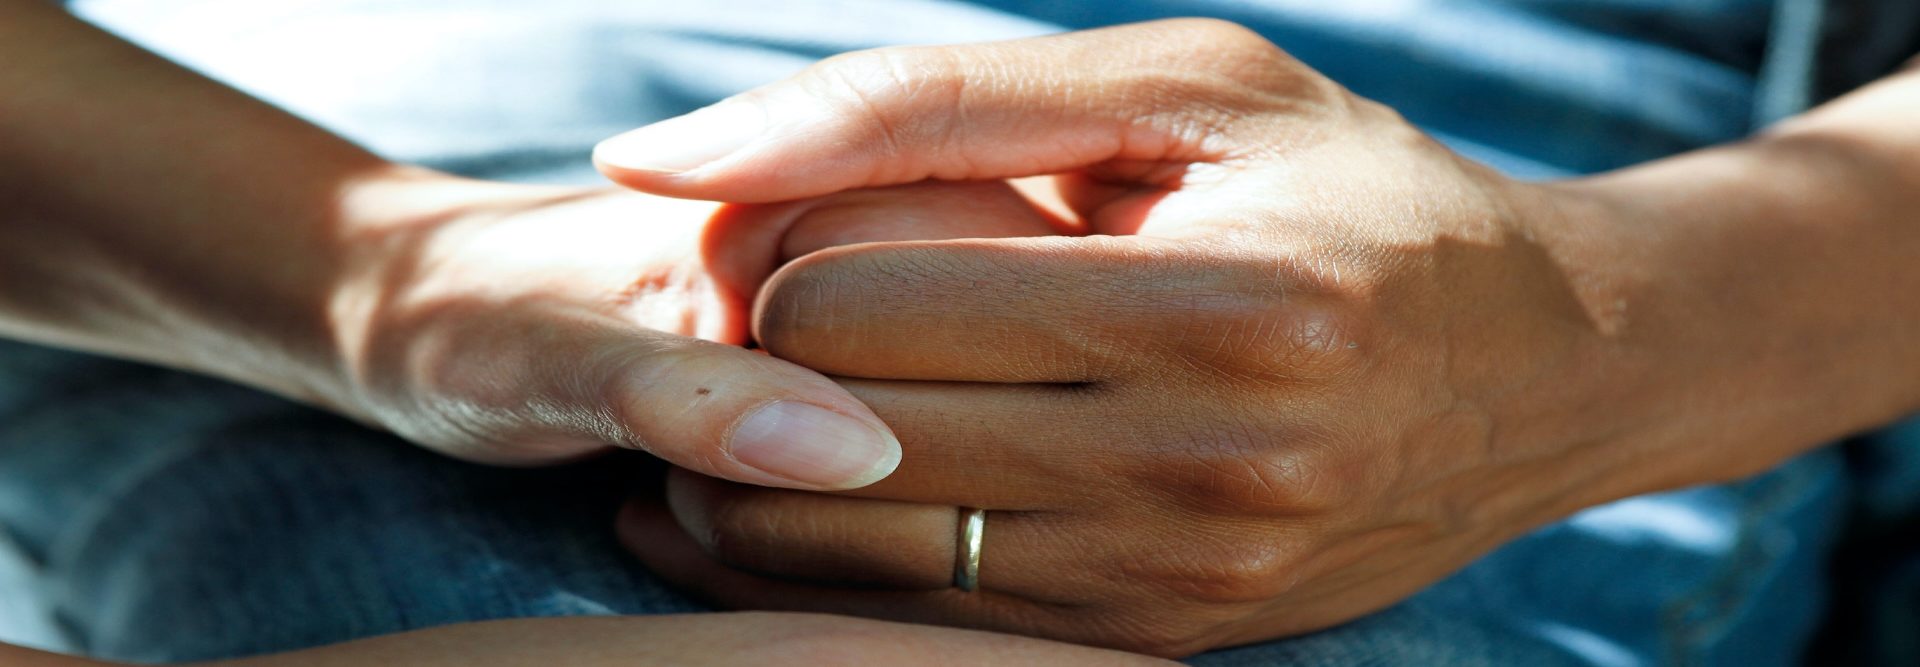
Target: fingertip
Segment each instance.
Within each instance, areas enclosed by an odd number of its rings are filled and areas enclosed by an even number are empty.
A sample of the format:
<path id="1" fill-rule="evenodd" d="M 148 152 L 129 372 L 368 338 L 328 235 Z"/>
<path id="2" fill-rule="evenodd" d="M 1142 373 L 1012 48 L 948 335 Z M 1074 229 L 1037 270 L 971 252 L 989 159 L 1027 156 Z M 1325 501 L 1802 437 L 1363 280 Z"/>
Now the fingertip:
<path id="1" fill-rule="evenodd" d="M 785 167 L 778 146 L 767 149 L 771 158 L 752 151 L 688 171 L 673 171 L 607 158 L 604 149 L 596 147 L 592 161 L 597 171 L 617 185 L 654 195 L 737 204 L 769 204 L 828 194 L 855 186 L 831 180 L 832 174 L 824 171 L 801 175 Z"/>
<path id="2" fill-rule="evenodd" d="M 868 485 L 892 473 L 901 460 L 899 441 L 871 410 L 832 380 L 804 367 L 738 347 L 673 338 L 660 341 L 663 347 L 630 357 L 612 384 L 612 412 L 629 434 L 618 441 L 702 474 L 748 484 L 813 491 L 840 490 Z"/>
<path id="3" fill-rule="evenodd" d="M 596 145 L 592 158 L 592 163 L 596 170 L 611 181 L 626 188 L 654 193 L 666 186 L 675 174 L 667 172 L 653 171 L 625 166 L 611 162 L 602 157 L 602 149 Z"/>
<path id="4" fill-rule="evenodd" d="M 741 150 L 763 135 L 768 120 L 764 109 L 746 98 L 732 98 L 697 110 L 616 135 L 601 142 L 594 149 L 594 162 L 625 170 L 666 174 L 684 173 L 718 161 Z"/>
<path id="5" fill-rule="evenodd" d="M 890 430 L 876 420 L 857 417 L 826 407 L 796 400 L 781 400 L 762 405 L 742 416 L 729 435 L 727 445 L 731 458 L 757 470 L 793 481 L 792 487 L 810 490 L 846 490 L 870 485 L 891 474 L 898 466 L 902 455 L 900 443 Z"/>
<path id="6" fill-rule="evenodd" d="M 690 541 L 671 513 L 664 499 L 656 495 L 650 494 L 630 498 L 618 513 L 615 522 L 615 538 L 622 546 L 644 560 L 651 561 L 656 555 L 656 548 L 683 539 Z"/>

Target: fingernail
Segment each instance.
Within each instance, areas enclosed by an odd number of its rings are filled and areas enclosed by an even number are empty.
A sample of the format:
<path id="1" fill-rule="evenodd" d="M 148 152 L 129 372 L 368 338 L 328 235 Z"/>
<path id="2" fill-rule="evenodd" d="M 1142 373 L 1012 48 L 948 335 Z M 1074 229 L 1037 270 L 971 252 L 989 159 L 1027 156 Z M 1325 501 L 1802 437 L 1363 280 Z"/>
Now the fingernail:
<path id="1" fill-rule="evenodd" d="M 901 458 L 900 446 L 892 436 L 847 416 L 810 404 L 791 401 L 778 401 L 761 407 L 741 421 L 734 431 L 728 447 L 735 459 L 760 470 L 813 487 L 828 489 L 856 488 L 878 481 L 893 471 Z"/>
<path id="2" fill-rule="evenodd" d="M 755 104 L 737 100 L 726 101 L 606 139 L 595 147 L 593 158 L 597 163 L 625 169 L 673 173 L 688 171 L 736 152 L 761 134 L 766 121 L 763 111 Z"/>

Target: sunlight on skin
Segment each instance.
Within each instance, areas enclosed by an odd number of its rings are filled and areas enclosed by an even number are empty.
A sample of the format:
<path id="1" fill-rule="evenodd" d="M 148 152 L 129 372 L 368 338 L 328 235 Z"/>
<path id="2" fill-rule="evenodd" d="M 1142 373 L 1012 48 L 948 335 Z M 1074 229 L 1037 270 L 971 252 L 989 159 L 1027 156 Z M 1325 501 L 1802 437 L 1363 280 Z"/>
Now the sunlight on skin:
<path id="1" fill-rule="evenodd" d="M 1885 308 L 1919 290 L 1920 229 L 1909 224 L 1920 175 L 1920 128 L 1911 114 L 1920 78 L 1894 76 L 1741 144 L 1717 147 L 1589 178 L 1553 183 L 1518 182 L 1453 153 L 1380 104 L 1355 96 L 1246 29 L 1219 21 L 1170 20 L 998 43 L 851 53 L 695 114 L 610 138 L 595 153 L 603 172 L 637 190 L 682 196 L 781 199 L 912 180 L 1058 176 L 1062 199 L 1094 236 L 877 244 L 828 249 L 785 265 L 764 288 L 755 328 L 769 353 L 839 377 L 897 431 L 907 455 L 888 479 L 834 496 L 731 484 L 675 471 L 664 498 L 638 497 L 623 522 L 626 544 L 665 577 L 728 607 L 825 610 L 1025 633 L 1172 656 L 1318 630 L 1394 604 L 1532 528 L 1623 497 L 1748 476 L 1850 432 L 1882 425 L 1920 407 L 1920 314 Z M 979 596 L 950 590 L 955 507 L 990 510 Z M 1646 522 L 1601 522 L 1617 536 L 1706 544 L 1725 538 L 1701 517 L 1646 511 Z M 760 133 L 716 133 L 706 146 L 692 127 L 747 114 L 742 105 L 766 111 Z M 635 154 L 670 133 L 673 156 Z"/>

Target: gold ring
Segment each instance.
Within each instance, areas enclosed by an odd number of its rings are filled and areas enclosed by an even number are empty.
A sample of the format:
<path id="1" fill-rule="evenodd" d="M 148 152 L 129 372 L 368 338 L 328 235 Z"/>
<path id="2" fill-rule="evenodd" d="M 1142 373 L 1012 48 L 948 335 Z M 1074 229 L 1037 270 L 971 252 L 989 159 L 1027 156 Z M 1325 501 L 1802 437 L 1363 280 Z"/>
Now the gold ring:
<path id="1" fill-rule="evenodd" d="M 964 508 L 959 508 L 958 536 L 954 572 L 954 586 L 965 592 L 973 592 L 978 589 L 979 575 L 986 509 Z"/>

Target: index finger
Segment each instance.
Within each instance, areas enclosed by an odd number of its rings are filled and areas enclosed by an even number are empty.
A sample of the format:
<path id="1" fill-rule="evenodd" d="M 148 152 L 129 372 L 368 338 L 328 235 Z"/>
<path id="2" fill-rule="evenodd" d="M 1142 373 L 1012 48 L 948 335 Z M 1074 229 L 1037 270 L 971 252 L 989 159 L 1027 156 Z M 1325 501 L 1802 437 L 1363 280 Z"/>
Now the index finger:
<path id="1" fill-rule="evenodd" d="M 779 271 L 763 288 L 755 308 L 755 331 L 762 347 L 774 355 L 826 374 L 858 378 L 1030 383 L 1087 383 L 1122 377 L 1154 351 L 1176 348 L 1222 313 L 1241 313 L 1256 305 L 1239 278 L 1181 258 L 1187 252 L 1176 242 L 1146 237 L 1057 237 L 866 244 L 834 248 L 799 259 Z"/>

